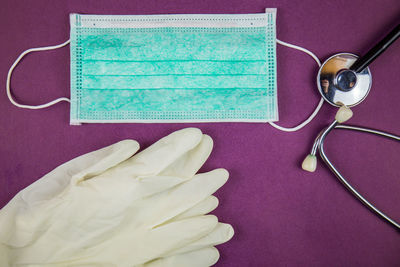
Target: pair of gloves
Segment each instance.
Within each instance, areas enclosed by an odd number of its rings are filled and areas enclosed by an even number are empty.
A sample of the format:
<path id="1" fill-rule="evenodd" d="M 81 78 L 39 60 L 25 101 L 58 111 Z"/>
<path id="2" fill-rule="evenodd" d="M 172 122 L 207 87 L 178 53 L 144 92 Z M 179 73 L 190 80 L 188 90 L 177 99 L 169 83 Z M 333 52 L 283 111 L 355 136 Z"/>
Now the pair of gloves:
<path id="1" fill-rule="evenodd" d="M 219 223 L 215 216 L 207 214 L 217 207 L 218 199 L 211 195 L 228 180 L 228 172 L 224 169 L 217 169 L 206 173 L 196 174 L 210 155 L 213 145 L 212 139 L 195 128 L 187 128 L 170 134 L 139 153 L 139 144 L 132 140 L 125 140 L 74 159 L 58 167 L 17 194 L 0 212 L 0 266 L 123 266 L 136 267 L 183 266 L 200 267 L 213 265 L 219 258 L 218 250 L 214 246 L 228 241 L 233 235 L 233 228 L 228 224 Z"/>

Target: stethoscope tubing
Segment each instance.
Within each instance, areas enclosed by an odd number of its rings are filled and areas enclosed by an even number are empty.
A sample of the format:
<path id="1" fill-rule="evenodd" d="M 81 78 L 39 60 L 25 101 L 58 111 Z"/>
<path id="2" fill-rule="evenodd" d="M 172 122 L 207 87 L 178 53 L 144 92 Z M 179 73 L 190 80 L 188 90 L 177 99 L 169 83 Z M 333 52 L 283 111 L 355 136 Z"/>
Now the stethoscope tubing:
<path id="1" fill-rule="evenodd" d="M 318 150 L 320 156 L 324 162 L 335 175 L 342 184 L 362 203 L 380 217 L 393 226 L 399 230 L 400 230 L 400 224 L 381 211 L 366 199 L 353 187 L 350 184 L 329 159 L 326 154 L 324 148 L 324 142 L 329 133 L 334 129 L 341 129 L 359 131 L 372 134 L 375 134 L 398 141 L 400 141 L 400 136 L 398 136 L 388 133 L 372 129 L 341 124 L 339 124 L 336 120 L 333 122 L 319 134 L 314 143 L 313 147 L 312 154 Z"/>
<path id="2" fill-rule="evenodd" d="M 357 73 L 361 72 L 380 55 L 392 44 L 400 37 L 400 24 L 399 24 L 390 32 L 378 43 L 372 48 L 363 56 L 359 58 L 358 59 L 350 68 L 352 70 Z"/>

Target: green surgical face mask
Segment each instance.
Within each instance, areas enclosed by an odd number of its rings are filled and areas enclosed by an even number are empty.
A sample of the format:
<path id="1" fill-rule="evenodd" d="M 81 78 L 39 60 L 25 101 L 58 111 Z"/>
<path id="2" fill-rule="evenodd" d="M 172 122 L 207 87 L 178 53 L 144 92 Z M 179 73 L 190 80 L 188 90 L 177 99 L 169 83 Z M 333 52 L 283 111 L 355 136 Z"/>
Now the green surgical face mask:
<path id="1" fill-rule="evenodd" d="M 277 111 L 275 9 L 267 9 L 265 14 L 216 15 L 152 15 L 148 16 L 90 15 L 70 14 L 71 90 L 71 110 L 70 124 L 78 124 L 88 122 L 219 122 L 227 121 L 252 122 L 276 121 L 279 116 Z"/>

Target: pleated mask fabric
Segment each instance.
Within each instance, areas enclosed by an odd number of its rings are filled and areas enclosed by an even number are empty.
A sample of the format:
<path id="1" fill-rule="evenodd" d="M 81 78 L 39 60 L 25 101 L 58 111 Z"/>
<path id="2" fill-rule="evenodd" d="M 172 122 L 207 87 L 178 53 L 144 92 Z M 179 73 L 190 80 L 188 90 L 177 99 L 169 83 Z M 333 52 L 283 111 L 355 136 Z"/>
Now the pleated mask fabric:
<path id="1" fill-rule="evenodd" d="M 276 9 L 267 9 L 265 13 L 256 14 L 214 15 L 92 15 L 70 14 L 71 30 L 70 34 L 71 72 L 71 124 L 98 122 L 221 122 L 229 121 L 246 122 L 265 122 L 278 120 L 276 74 Z"/>

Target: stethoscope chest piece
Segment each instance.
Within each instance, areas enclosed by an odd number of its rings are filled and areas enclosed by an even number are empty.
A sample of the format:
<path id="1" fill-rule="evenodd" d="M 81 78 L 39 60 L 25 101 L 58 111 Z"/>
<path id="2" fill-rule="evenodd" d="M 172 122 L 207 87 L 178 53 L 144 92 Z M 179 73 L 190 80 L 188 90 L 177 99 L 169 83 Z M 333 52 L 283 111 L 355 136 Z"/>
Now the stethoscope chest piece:
<path id="1" fill-rule="evenodd" d="M 322 97 L 329 103 L 334 106 L 339 107 L 343 105 L 350 107 L 354 106 L 362 102 L 368 94 L 370 90 L 372 82 L 372 77 L 369 68 L 367 67 L 359 73 L 357 73 L 350 69 L 353 64 L 358 58 L 356 55 L 348 53 L 339 53 L 327 59 L 322 65 L 319 70 L 317 78 L 317 83 L 318 89 Z"/>

